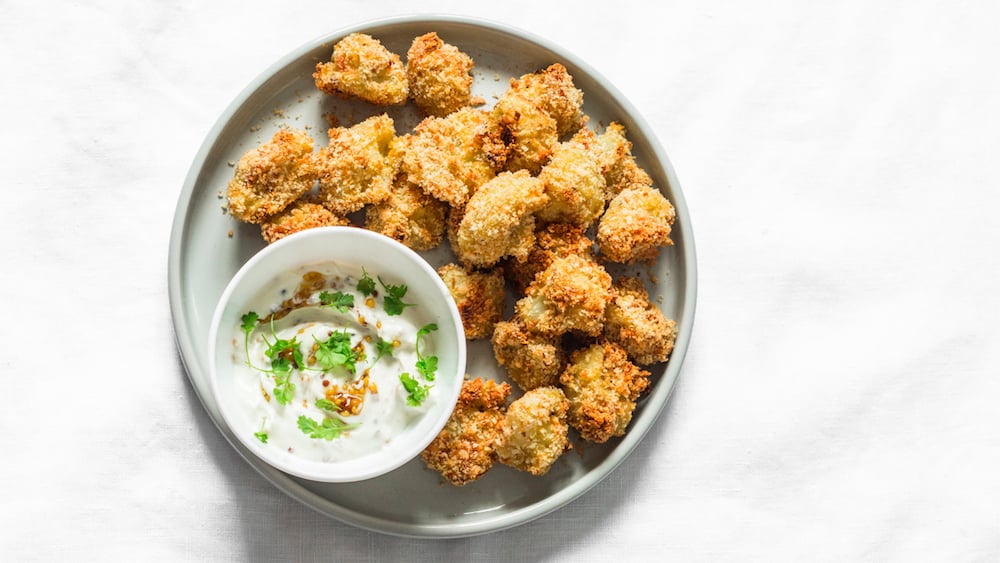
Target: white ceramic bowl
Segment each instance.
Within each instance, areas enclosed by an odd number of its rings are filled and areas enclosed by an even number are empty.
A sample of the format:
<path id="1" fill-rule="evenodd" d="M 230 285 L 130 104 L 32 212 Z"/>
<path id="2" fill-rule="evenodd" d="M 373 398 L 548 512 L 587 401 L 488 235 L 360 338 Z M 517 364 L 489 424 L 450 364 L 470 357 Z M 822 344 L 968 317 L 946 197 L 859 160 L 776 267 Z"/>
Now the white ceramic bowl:
<path id="1" fill-rule="evenodd" d="M 208 343 L 212 389 L 224 420 L 238 440 L 254 455 L 282 471 L 302 478 L 322 482 L 344 482 L 364 480 L 384 474 L 415 458 L 434 438 L 445 424 L 457 400 L 466 369 L 466 342 L 458 310 L 447 289 L 433 268 L 415 252 L 388 237 L 363 229 L 351 227 L 323 227 L 296 233 L 262 249 L 240 268 L 221 296 L 211 323 Z M 405 301 L 419 304 L 423 322 L 435 322 L 439 326 L 433 337 L 439 362 L 433 393 L 437 396 L 423 415 L 380 449 L 357 458 L 328 462 L 309 460 L 259 440 L 253 434 L 260 429 L 260 422 L 242 400 L 237 378 L 254 376 L 245 365 L 234 360 L 234 342 L 240 334 L 241 318 L 261 291 L 281 273 L 297 270 L 304 266 L 333 262 L 352 269 L 363 267 L 374 277 L 378 273 L 390 283 L 404 283 L 408 288 Z"/>

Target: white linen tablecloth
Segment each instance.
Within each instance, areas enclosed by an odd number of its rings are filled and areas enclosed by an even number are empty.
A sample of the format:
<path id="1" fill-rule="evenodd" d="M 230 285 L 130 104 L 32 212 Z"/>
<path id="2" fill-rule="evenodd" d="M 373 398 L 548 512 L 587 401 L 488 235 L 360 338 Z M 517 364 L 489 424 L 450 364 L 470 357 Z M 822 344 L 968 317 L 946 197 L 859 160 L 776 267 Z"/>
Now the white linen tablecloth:
<path id="1" fill-rule="evenodd" d="M 189 560 L 499 561 L 995 561 L 1000 560 L 1000 220 L 995 164 L 1000 148 L 1000 44 L 996 3 L 927 1 L 771 2 L 317 2 L 36 2 L 0 1 L 1 107 L 0 288 L 4 294 L 0 363 L 5 400 L 0 415 L 0 560 L 184 561 Z M 677 388 L 655 428 L 622 467 L 577 501 L 531 524 L 481 537 L 442 541 L 404 539 L 368 532 L 323 517 L 279 492 L 238 457 L 209 419 L 192 389 L 174 346 L 166 280 L 168 238 L 180 187 L 196 151 L 219 114 L 253 77 L 299 44 L 352 23 L 417 11 L 485 17 L 542 35 L 580 56 L 615 84 L 651 123 L 678 173 L 691 213 L 698 253 L 699 297 L 693 340 Z"/>

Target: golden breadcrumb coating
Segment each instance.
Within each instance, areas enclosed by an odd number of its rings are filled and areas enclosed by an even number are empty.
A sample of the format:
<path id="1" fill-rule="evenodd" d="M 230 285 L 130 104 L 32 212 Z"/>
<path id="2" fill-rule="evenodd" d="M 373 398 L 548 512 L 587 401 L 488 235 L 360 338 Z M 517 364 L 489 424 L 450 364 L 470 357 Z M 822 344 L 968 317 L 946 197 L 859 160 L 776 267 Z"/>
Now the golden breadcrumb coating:
<path id="1" fill-rule="evenodd" d="M 459 258 L 470 265 L 481 267 L 493 266 L 502 257 L 510 255 L 521 261 L 527 256 L 534 244 L 534 212 L 543 206 L 546 201 L 543 184 L 525 171 L 514 173 L 504 172 L 480 187 L 470 199 L 465 209 L 456 237 Z"/>
<path id="2" fill-rule="evenodd" d="M 631 153 L 632 143 L 626 139 L 624 126 L 616 122 L 612 122 L 598 138 L 598 149 L 600 156 L 602 171 L 605 181 L 605 198 L 608 202 L 625 188 L 633 184 L 641 184 L 652 186 L 653 182 L 649 175 L 636 163 L 635 159 Z"/>
<path id="3" fill-rule="evenodd" d="M 549 202 L 535 215 L 539 221 L 572 223 L 586 229 L 603 213 L 605 204 L 605 181 L 602 171 L 597 139 L 592 130 L 584 128 L 578 131 L 570 140 L 555 147 L 552 157 L 542 169 L 538 177 L 544 183 Z"/>
<path id="4" fill-rule="evenodd" d="M 436 247 L 443 241 L 447 209 L 447 205 L 428 195 L 417 186 L 408 181 L 405 175 L 400 174 L 391 188 L 389 196 L 385 201 L 366 208 L 366 228 L 394 239 L 415 250 L 428 250 Z"/>
<path id="5" fill-rule="evenodd" d="M 517 81 L 512 81 L 511 90 L 519 91 L 522 95 L 538 104 L 542 109 L 556 121 L 558 136 L 563 137 L 573 133 L 582 127 L 587 122 L 587 116 L 582 112 L 583 92 L 575 87 L 571 76 L 562 64 L 555 63 L 543 70 L 524 75 Z"/>
<path id="6" fill-rule="evenodd" d="M 335 127 L 329 130 L 329 145 L 317 152 L 313 160 L 319 183 L 319 196 L 322 203 L 334 213 L 344 215 L 358 210 L 367 204 L 379 203 L 387 198 L 398 167 L 400 158 L 393 120 L 386 114 L 371 117 L 349 128 Z"/>
<path id="7" fill-rule="evenodd" d="M 673 349 L 676 337 L 676 322 L 666 318 L 660 310 L 650 302 L 648 294 L 641 280 L 634 277 L 625 277 L 614 283 L 615 295 L 614 300 L 608 305 L 605 314 L 604 336 L 607 340 L 619 344 L 636 364 L 645 365 L 666 361 Z"/>
<path id="8" fill-rule="evenodd" d="M 522 96 L 513 95 L 509 92 L 496 103 L 492 115 L 499 125 L 502 138 L 506 141 L 508 151 L 505 163 L 506 169 L 511 171 L 526 170 L 533 174 L 537 174 L 543 165 L 548 160 L 559 141 L 557 124 L 555 120 L 532 100 Z"/>
<path id="9" fill-rule="evenodd" d="M 377 105 L 397 105 L 405 103 L 408 95 L 408 88 L 405 70 L 399 56 L 389 51 L 376 39 L 366 34 L 352 33 L 335 44 L 330 62 L 317 64 L 313 77 L 317 88 L 326 93 L 347 97 L 356 97 Z"/>
<path id="10" fill-rule="evenodd" d="M 504 464 L 537 476 L 545 474 L 556 460 L 571 447 L 567 437 L 568 432 L 567 415 L 569 403 L 562 390 L 556 387 L 540 387 L 527 392 L 508 407 L 503 426 L 503 437 L 497 450 L 498 460 Z"/>
<path id="11" fill-rule="evenodd" d="M 503 321 L 496 324 L 492 339 L 494 354 L 498 364 L 506 368 L 508 376 L 524 391 L 539 387 L 557 384 L 558 379 L 566 364 L 566 356 L 558 337 L 550 337 L 528 332 L 519 322 Z"/>
<path id="12" fill-rule="evenodd" d="M 584 439 L 597 443 L 602 443 L 615 436 L 623 435 L 631 419 L 639 395 L 648 387 L 650 373 L 629 362 L 625 350 L 613 343 L 603 342 L 575 352 L 571 356 L 570 364 L 559 378 L 570 404 L 568 416 L 569 424 L 578 431 Z"/>
<path id="13" fill-rule="evenodd" d="M 507 398 L 510 392 L 510 384 L 477 378 L 464 382 L 457 404 L 445 426 L 431 444 L 422 452 L 421 457 L 429 468 L 438 472 L 453 485 L 462 486 L 483 476 L 492 466 L 496 457 L 496 449 L 503 435 L 504 413 Z"/>
<path id="14" fill-rule="evenodd" d="M 422 121 L 407 138 L 401 169 L 412 181 L 434 197 L 453 206 L 462 206 L 481 185 L 494 178 L 505 157 L 506 147 L 500 138 L 500 130 L 487 111 L 463 108 L 443 118 L 429 117 Z"/>
<path id="15" fill-rule="evenodd" d="M 438 37 L 437 32 L 431 32 L 414 39 L 407 55 L 406 73 L 410 96 L 418 107 L 433 116 L 443 117 L 461 108 L 485 103 L 484 98 L 471 96 L 473 60 L 454 46 L 446 43 Z"/>
<path id="16" fill-rule="evenodd" d="M 261 223 L 261 230 L 264 240 L 269 244 L 296 232 L 317 227 L 330 226 L 346 226 L 351 224 L 349 220 L 335 215 L 320 204 L 303 199 L 296 202 L 291 206 L 279 214 L 271 217 Z"/>
<path id="17" fill-rule="evenodd" d="M 584 230 L 576 226 L 562 223 L 550 223 L 536 230 L 536 242 L 530 253 L 524 261 L 519 261 L 512 259 L 505 260 L 504 265 L 505 277 L 519 293 L 523 293 L 539 272 L 545 270 L 555 258 L 571 254 L 575 254 L 587 258 L 593 258 L 593 242 L 586 234 Z"/>
<path id="18" fill-rule="evenodd" d="M 515 308 L 516 316 L 529 331 L 552 335 L 558 335 L 570 331 L 576 331 L 592 336 L 598 336 L 602 331 L 606 306 L 612 299 L 612 278 L 599 263 L 579 256 L 571 254 L 553 260 L 551 264 L 539 274 L 526 290 L 526 296 L 517 302 Z"/>
<path id="19" fill-rule="evenodd" d="M 458 308 L 467 339 L 480 339 L 488 337 L 493 333 L 494 325 L 501 320 L 504 302 L 504 279 L 499 269 L 482 272 L 471 272 L 456 264 L 448 264 L 438 269 L 438 273 L 448 288 Z"/>
<path id="20" fill-rule="evenodd" d="M 655 260 L 660 247 L 673 244 L 670 234 L 675 217 L 675 209 L 659 190 L 645 184 L 632 184 L 612 199 L 598 226 L 596 239 L 601 255 L 608 260 L 615 262 L 631 263 L 639 261 L 648 262 Z"/>
<path id="21" fill-rule="evenodd" d="M 236 164 L 233 177 L 228 186 L 227 192 L 229 212 L 238 220 L 251 223 L 260 223 L 268 217 L 279 213 L 311 189 L 316 178 L 310 164 L 310 156 L 313 150 L 313 139 L 303 131 L 283 129 L 275 133 L 270 141 L 246 152 Z"/>

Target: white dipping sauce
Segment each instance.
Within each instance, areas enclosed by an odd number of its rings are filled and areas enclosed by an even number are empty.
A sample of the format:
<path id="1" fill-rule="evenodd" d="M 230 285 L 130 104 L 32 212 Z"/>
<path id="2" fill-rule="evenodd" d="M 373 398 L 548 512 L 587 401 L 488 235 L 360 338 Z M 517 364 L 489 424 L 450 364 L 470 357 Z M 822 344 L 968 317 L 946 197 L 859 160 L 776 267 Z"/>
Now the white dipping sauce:
<path id="1" fill-rule="evenodd" d="M 405 307 L 400 315 L 387 315 L 383 301 L 387 292 L 378 280 L 378 272 L 366 272 L 375 281 L 376 293 L 367 297 L 356 288 L 363 270 L 325 262 L 286 273 L 273 281 L 250 304 L 249 311 L 255 311 L 262 320 L 275 311 L 295 307 L 286 315 L 272 322 L 259 322 L 245 344 L 252 367 L 246 362 L 244 333 L 239 326 L 235 327 L 233 358 L 238 367 L 236 371 L 238 401 L 257 423 L 257 430 L 266 436 L 266 445 L 312 461 L 335 462 L 357 458 L 381 449 L 422 417 L 435 400 L 434 382 L 425 380 L 417 369 L 416 334 L 423 324 L 420 305 Z M 297 339 L 306 369 L 292 369 L 289 381 L 295 386 L 291 401 L 282 406 L 275 397 L 275 375 L 269 372 L 271 361 L 266 354 L 270 341 Z M 346 330 L 350 336 L 352 348 L 360 352 L 354 375 L 341 366 L 323 372 L 318 364 L 309 365 L 316 340 L 326 341 L 332 333 Z M 298 426 L 302 415 L 320 424 L 327 418 L 339 418 L 353 427 L 332 439 L 312 438 Z M 408 393 L 399 380 L 404 371 L 421 384 L 432 386 L 425 401 L 417 407 L 407 404 Z M 320 295 L 323 291 L 354 296 L 354 304 L 345 313 L 321 304 Z M 426 357 L 434 354 L 434 333 L 421 337 L 420 351 Z M 377 361 L 376 342 L 380 339 L 395 344 L 391 356 L 384 355 Z M 340 401 L 341 412 L 337 413 L 317 407 L 315 402 L 320 399 Z M 321 275 L 308 274 L 318 281 L 307 285 L 303 276 L 311 271 Z"/>

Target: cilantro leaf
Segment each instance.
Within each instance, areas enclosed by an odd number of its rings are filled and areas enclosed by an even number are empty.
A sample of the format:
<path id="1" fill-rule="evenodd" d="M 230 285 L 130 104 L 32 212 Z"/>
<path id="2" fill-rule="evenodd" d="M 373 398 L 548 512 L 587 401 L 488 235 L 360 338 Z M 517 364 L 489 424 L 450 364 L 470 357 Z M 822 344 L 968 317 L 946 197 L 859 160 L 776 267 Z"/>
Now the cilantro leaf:
<path id="1" fill-rule="evenodd" d="M 273 395 L 280 405 L 287 405 L 293 400 L 296 387 L 291 381 L 290 372 L 285 372 L 284 374 L 275 374 L 275 386 L 273 389 Z"/>
<path id="2" fill-rule="evenodd" d="M 380 337 L 376 337 L 375 346 L 377 352 L 377 356 L 372 363 L 373 366 L 379 359 L 384 356 L 392 357 L 395 346 L 393 342 L 385 340 Z"/>
<path id="3" fill-rule="evenodd" d="M 253 331 L 256 326 L 258 319 L 258 314 L 252 311 L 250 311 L 241 317 L 241 328 L 247 336 Z"/>
<path id="4" fill-rule="evenodd" d="M 259 431 L 254 433 L 254 436 L 263 443 L 267 445 L 268 439 L 268 434 L 263 431 Z"/>
<path id="5" fill-rule="evenodd" d="M 407 286 L 403 284 L 397 285 L 388 285 L 379 277 L 379 282 L 387 293 L 384 297 L 384 307 L 387 315 L 392 316 L 396 316 L 402 314 L 403 310 L 407 307 L 415 306 L 415 304 L 405 303 L 403 300 L 408 290 Z"/>
<path id="6" fill-rule="evenodd" d="M 363 274 L 357 285 L 357 290 L 367 297 L 372 295 L 376 290 L 375 282 L 362 267 Z"/>
<path id="7" fill-rule="evenodd" d="M 408 396 L 406 401 L 408 406 L 419 406 L 425 401 L 429 393 L 431 386 L 421 384 L 406 372 L 400 374 L 399 378 L 404 388 L 407 392 Z"/>
<path id="8" fill-rule="evenodd" d="M 297 420 L 297 424 L 300 430 L 311 438 L 318 439 L 324 439 L 329 441 L 339 437 L 345 431 L 357 426 L 348 424 L 342 420 L 334 417 L 326 418 L 320 423 L 304 415 L 300 415 Z"/>
<path id="9" fill-rule="evenodd" d="M 416 363 L 416 368 L 426 380 L 433 381 L 435 378 L 437 368 L 438 360 L 437 356 L 429 356 L 419 359 Z"/>
<path id="10" fill-rule="evenodd" d="M 339 412 L 340 408 L 336 404 L 331 401 L 327 399 L 318 399 L 314 402 L 315 406 L 321 409 L 335 412 Z"/>
<path id="11" fill-rule="evenodd" d="M 350 336 L 347 330 L 333 332 L 325 342 L 313 337 L 318 346 L 314 353 L 317 363 L 325 372 L 342 366 L 353 374 L 356 370 L 355 364 L 360 358 L 360 353 L 352 348 Z"/>
<path id="12" fill-rule="evenodd" d="M 328 306 L 340 312 L 344 313 L 348 312 L 350 308 L 354 306 L 354 296 L 350 294 L 345 294 L 339 291 L 332 293 L 326 291 L 322 291 L 319 296 L 320 301 L 324 306 Z"/>

